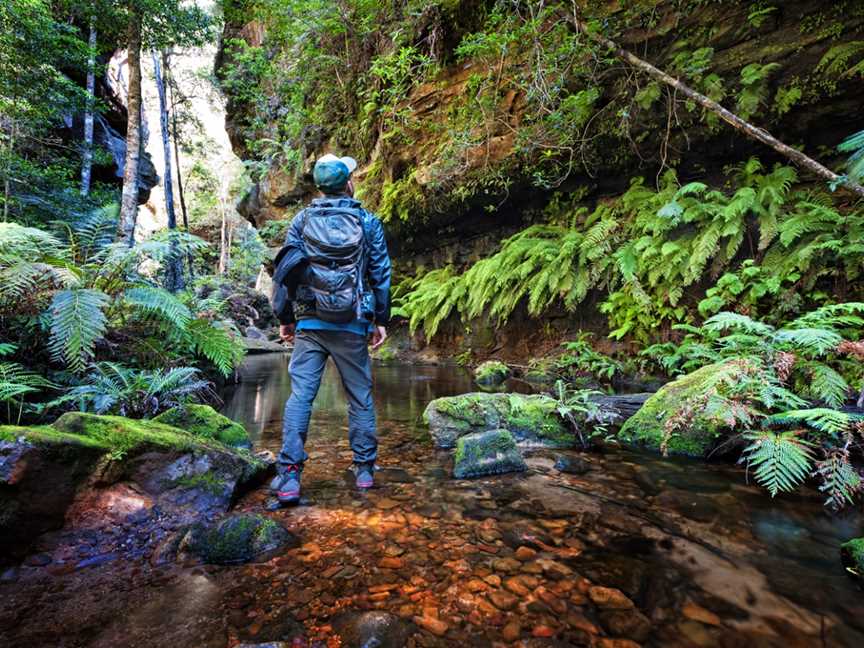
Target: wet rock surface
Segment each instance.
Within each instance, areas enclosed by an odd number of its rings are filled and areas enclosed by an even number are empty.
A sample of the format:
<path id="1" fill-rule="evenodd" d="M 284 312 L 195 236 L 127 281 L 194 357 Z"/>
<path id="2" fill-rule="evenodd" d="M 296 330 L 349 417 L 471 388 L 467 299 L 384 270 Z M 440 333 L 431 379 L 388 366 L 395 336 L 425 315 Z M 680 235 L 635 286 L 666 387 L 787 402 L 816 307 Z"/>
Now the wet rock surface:
<path id="1" fill-rule="evenodd" d="M 256 514 L 233 514 L 214 522 L 200 522 L 182 530 L 167 543 L 170 547 L 160 553 L 163 561 L 174 557 L 187 560 L 192 559 L 207 563 L 227 565 L 243 563 L 258 559 L 282 549 L 299 546 L 300 542 L 294 535 L 270 518 Z"/>
<path id="2" fill-rule="evenodd" d="M 462 479 L 514 472 L 524 472 L 527 467 L 520 451 L 512 434 L 506 430 L 492 430 L 484 432 L 479 432 L 463 436 L 458 439 L 454 461 L 453 476 L 458 479 Z"/>
<path id="3" fill-rule="evenodd" d="M 847 520 L 837 527 L 830 517 L 818 518 L 822 501 L 818 494 L 768 500 L 744 483 L 741 471 L 624 451 L 588 455 L 593 469 L 582 476 L 554 470 L 556 458 L 578 454 L 540 449 L 524 450 L 528 472 L 460 481 L 448 475 L 453 453 L 433 449 L 406 400 L 399 409 L 379 400 L 381 472 L 391 475 L 363 494 L 341 478 L 352 462 L 340 400 L 315 413 L 308 451 L 313 455 L 302 475 L 306 504 L 266 514 L 302 542 L 262 561 L 231 566 L 172 563 L 153 565 L 154 535 L 167 536 L 155 510 L 110 529 L 43 536 L 32 550 L 33 559 L 0 580 L 0 634 L 6 647 L 230 646 L 279 642 L 295 647 L 350 645 L 370 626 L 380 639 L 406 633 L 409 648 L 460 646 L 675 646 L 856 647 L 864 644 L 864 599 L 836 563 L 840 536 L 849 537 Z M 672 493 L 683 505 L 693 495 L 715 500 L 716 511 L 696 519 L 654 503 L 661 493 Z M 382 371 L 377 388 L 391 394 L 397 385 L 416 384 L 420 408 L 429 385 L 394 372 L 392 385 Z M 258 489 L 243 496 L 236 512 L 258 514 L 269 494 Z M 260 448 L 279 449 L 278 418 L 257 441 Z M 687 474 L 706 489 L 691 493 L 685 489 Z M 724 491 L 714 486 L 721 479 L 736 486 Z M 636 479 L 654 484 L 650 495 Z"/>

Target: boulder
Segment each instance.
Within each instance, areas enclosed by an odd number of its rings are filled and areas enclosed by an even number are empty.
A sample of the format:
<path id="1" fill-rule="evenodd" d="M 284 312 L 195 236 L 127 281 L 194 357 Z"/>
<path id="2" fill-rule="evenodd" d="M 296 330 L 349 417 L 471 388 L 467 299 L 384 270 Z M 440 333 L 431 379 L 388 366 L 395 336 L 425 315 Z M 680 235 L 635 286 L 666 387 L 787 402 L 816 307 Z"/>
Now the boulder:
<path id="1" fill-rule="evenodd" d="M 435 399 L 428 404 L 423 416 L 436 445 L 441 448 L 453 448 L 460 437 L 473 433 L 501 429 L 509 431 L 520 445 L 559 448 L 574 447 L 577 438 L 558 413 L 556 400 L 543 395 L 531 395 L 475 392 L 462 395 Z"/>
<path id="2" fill-rule="evenodd" d="M 202 516 L 226 511 L 242 485 L 262 476 L 267 467 L 265 462 L 244 450 L 230 447 L 216 440 L 158 422 L 81 413 L 66 413 L 50 426 L 0 426 L 0 558 L 16 559 L 25 554 L 30 543 L 43 532 L 63 526 L 64 522 L 101 516 L 107 520 L 130 513 L 125 509 L 112 510 L 134 493 L 142 506 L 155 506 L 180 520 L 190 521 Z"/>
<path id="3" fill-rule="evenodd" d="M 718 398 L 747 399 L 748 395 L 741 392 L 740 384 L 759 384 L 751 378 L 760 370 L 754 363 L 742 358 L 736 358 L 706 366 L 668 383 L 647 399 L 639 410 L 624 423 L 616 437 L 621 441 L 672 454 L 698 457 L 705 456 L 715 446 L 718 439 L 728 430 L 729 419 L 727 407 L 710 407 L 710 401 Z M 671 434 L 667 433 L 667 424 L 671 421 L 676 423 Z"/>
<path id="4" fill-rule="evenodd" d="M 561 455 L 557 457 L 554 465 L 554 469 L 564 473 L 579 475 L 585 474 L 591 470 L 591 463 L 581 457 L 576 456 L 574 457 Z"/>
<path id="5" fill-rule="evenodd" d="M 216 412 L 210 405 L 188 404 L 183 406 L 173 408 L 155 417 L 153 421 L 179 428 L 205 439 L 214 439 L 229 446 L 236 447 L 251 448 L 251 443 L 248 433 L 242 425 Z"/>
<path id="6" fill-rule="evenodd" d="M 245 347 L 247 352 L 251 355 L 269 353 L 282 353 L 289 352 L 291 349 L 283 344 L 276 342 L 247 337 L 242 337 L 241 340 Z"/>
<path id="7" fill-rule="evenodd" d="M 461 479 L 512 472 L 524 472 L 527 467 L 513 436 L 508 430 L 501 429 L 473 433 L 460 437 L 457 442 L 453 475 L 456 479 Z"/>
<path id="8" fill-rule="evenodd" d="M 175 540 L 178 558 L 186 560 L 191 559 L 210 564 L 235 564 L 244 563 L 263 557 L 281 549 L 294 548 L 300 545 L 299 540 L 277 522 L 263 515 L 246 513 L 228 516 L 216 522 L 210 523 L 198 522 L 178 533 Z"/>
<path id="9" fill-rule="evenodd" d="M 495 360 L 489 360 L 478 365 L 474 371 L 474 377 L 476 384 L 483 386 L 495 386 L 500 385 L 512 374 L 509 368 L 505 363 Z"/>

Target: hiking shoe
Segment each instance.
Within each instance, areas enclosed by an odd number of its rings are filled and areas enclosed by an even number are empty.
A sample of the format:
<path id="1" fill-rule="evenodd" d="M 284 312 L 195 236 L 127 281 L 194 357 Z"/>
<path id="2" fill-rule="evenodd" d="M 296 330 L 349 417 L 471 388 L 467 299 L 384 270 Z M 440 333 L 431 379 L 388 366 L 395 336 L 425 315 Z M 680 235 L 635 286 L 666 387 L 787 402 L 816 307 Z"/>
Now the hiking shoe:
<path id="1" fill-rule="evenodd" d="M 302 470 L 302 466 L 296 465 L 289 465 L 284 467 L 280 467 L 280 471 L 276 478 L 271 482 L 271 490 L 274 491 L 280 504 L 294 504 L 300 501 L 300 478 Z"/>
<path id="2" fill-rule="evenodd" d="M 374 483 L 374 464 L 370 463 L 355 463 L 356 487 L 360 489 L 368 489 L 373 487 Z"/>

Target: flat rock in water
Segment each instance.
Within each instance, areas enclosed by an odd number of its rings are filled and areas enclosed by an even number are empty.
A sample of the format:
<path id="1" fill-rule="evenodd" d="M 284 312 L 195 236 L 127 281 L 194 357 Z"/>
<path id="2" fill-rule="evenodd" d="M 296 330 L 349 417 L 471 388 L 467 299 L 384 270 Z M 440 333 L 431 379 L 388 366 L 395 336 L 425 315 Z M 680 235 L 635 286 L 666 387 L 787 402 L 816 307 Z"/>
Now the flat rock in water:
<path id="1" fill-rule="evenodd" d="M 169 543 L 168 547 L 161 552 L 163 563 L 176 551 L 176 556 L 181 559 L 190 558 L 209 564 L 235 564 L 248 562 L 281 549 L 297 547 L 301 544 L 296 537 L 277 522 L 265 516 L 257 514 L 234 514 L 226 517 L 214 523 L 196 523 L 178 533 Z"/>
<path id="2" fill-rule="evenodd" d="M 488 475 L 525 471 L 527 467 L 512 434 L 506 430 L 500 429 L 470 434 L 462 437 L 457 442 L 453 476 L 458 479 L 470 478 Z"/>
<path id="3" fill-rule="evenodd" d="M 591 468 L 591 463 L 580 457 L 558 456 L 554 465 L 555 470 L 570 474 L 582 475 L 590 471 L 592 467 Z"/>

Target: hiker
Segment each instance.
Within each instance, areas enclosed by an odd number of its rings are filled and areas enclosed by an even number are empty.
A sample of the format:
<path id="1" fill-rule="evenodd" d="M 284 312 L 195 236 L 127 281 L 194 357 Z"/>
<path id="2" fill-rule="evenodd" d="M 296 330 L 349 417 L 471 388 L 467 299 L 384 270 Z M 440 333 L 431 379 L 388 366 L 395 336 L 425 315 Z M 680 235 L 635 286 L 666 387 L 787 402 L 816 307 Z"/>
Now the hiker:
<path id="1" fill-rule="evenodd" d="M 371 362 L 367 342 L 371 334 L 372 350 L 380 347 L 387 337 L 386 328 L 390 314 L 391 267 L 382 224 L 377 217 L 363 209 L 360 202 L 354 199 L 351 175 L 358 165 L 354 159 L 327 154 L 317 161 L 313 170 L 313 180 L 322 195 L 297 214 L 290 225 L 285 244 L 276 257 L 274 309 L 280 322 L 280 338 L 295 345 L 290 361 L 291 393 L 285 405 L 283 424 L 283 446 L 278 458 L 277 475 L 270 486 L 281 504 L 298 503 L 300 496 L 300 479 L 307 455 L 304 449 L 312 407 L 328 357 L 333 358 L 348 399 L 349 439 L 354 456 L 355 485 L 363 490 L 373 486 L 377 445 L 376 422 L 372 393 Z"/>

